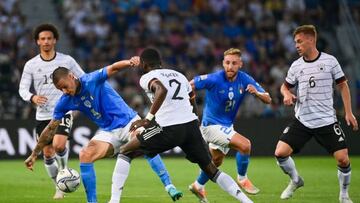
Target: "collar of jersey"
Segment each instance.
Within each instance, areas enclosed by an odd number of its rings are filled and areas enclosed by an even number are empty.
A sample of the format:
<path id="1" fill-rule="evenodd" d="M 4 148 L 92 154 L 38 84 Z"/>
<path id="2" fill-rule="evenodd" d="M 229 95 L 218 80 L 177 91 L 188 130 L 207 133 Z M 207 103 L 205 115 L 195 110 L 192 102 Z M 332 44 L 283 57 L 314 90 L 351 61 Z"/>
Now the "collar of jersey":
<path id="1" fill-rule="evenodd" d="M 303 60 L 307 63 L 311 63 L 314 62 L 320 58 L 321 54 L 320 50 L 319 53 L 317 57 L 315 59 L 311 60 L 306 60 L 303 56 Z"/>
<path id="2" fill-rule="evenodd" d="M 54 60 L 56 58 L 57 52 L 55 52 L 54 57 L 48 60 L 46 60 L 40 55 L 42 54 L 39 54 L 41 59 L 44 61 L 48 62 Z"/>

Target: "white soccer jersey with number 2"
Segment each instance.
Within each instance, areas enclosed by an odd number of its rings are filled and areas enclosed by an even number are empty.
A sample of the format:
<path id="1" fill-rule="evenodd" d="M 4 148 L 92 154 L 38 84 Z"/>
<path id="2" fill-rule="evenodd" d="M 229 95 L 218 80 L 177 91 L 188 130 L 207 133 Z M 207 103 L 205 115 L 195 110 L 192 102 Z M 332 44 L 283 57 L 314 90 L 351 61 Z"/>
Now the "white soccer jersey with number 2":
<path id="1" fill-rule="evenodd" d="M 319 58 L 314 61 L 308 62 L 304 61 L 303 57 L 299 58 L 298 60 L 294 61 L 289 70 L 286 78 L 286 82 L 293 86 L 297 85 L 297 100 L 295 108 L 295 116 L 302 124 L 309 128 L 316 128 L 332 124 L 337 121 L 336 114 L 333 104 L 333 91 L 334 81 L 338 82 L 342 82 L 345 80 L 343 71 L 337 60 L 334 56 L 322 52 Z"/>
<path id="2" fill-rule="evenodd" d="M 37 95 L 45 96 L 47 98 L 47 102 L 43 105 L 37 106 L 36 115 L 36 120 L 48 120 L 52 119 L 54 109 L 57 101 L 63 93 L 54 86 L 52 80 L 52 74 L 55 69 L 61 66 L 67 68 L 73 72 L 75 76 L 79 77 L 85 73 L 71 56 L 56 52 L 56 55 L 54 59 L 47 61 L 44 60 L 38 55 L 31 59 L 25 64 L 24 68 L 20 82 L 19 89 L 19 93 L 23 100 L 30 101 L 31 96 L 34 94 L 30 92 L 31 83 L 35 84 L 34 85 L 35 93 Z"/>
<path id="3" fill-rule="evenodd" d="M 149 88 L 150 83 L 154 78 L 160 81 L 168 91 L 165 99 L 163 103 L 160 108 L 155 115 L 155 118 L 158 124 L 163 127 L 168 126 L 186 123 L 197 119 L 197 116 L 192 112 L 193 108 L 189 100 L 189 94 L 192 90 L 190 84 L 184 75 L 176 71 L 168 69 L 155 69 L 143 75 L 140 79 L 140 84 L 147 94 L 147 95 L 152 103 L 154 95 Z"/>

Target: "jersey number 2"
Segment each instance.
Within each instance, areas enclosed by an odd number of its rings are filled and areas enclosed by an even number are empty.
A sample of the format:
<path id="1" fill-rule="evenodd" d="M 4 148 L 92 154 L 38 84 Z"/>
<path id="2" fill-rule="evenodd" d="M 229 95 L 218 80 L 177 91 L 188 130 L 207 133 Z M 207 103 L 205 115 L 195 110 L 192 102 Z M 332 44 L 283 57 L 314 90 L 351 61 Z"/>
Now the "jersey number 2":
<path id="1" fill-rule="evenodd" d="M 175 83 L 176 85 L 176 89 L 173 96 L 172 97 L 173 100 L 181 100 L 185 98 L 178 96 L 181 86 L 181 83 L 175 79 L 171 79 L 173 80 L 169 80 L 169 86 L 172 87 L 172 84 Z"/>

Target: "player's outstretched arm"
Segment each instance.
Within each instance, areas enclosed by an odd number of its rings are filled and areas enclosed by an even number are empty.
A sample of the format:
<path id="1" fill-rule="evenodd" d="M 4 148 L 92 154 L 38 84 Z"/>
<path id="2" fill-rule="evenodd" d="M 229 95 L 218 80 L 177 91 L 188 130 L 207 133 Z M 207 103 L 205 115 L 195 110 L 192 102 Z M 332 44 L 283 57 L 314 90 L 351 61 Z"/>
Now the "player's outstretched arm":
<path id="1" fill-rule="evenodd" d="M 135 56 L 128 60 L 122 60 L 114 63 L 106 67 L 108 77 L 110 77 L 114 75 L 121 70 L 128 67 L 135 67 L 139 65 L 140 61 L 139 57 L 137 56 Z"/>
<path id="2" fill-rule="evenodd" d="M 246 89 L 246 91 L 247 91 L 255 96 L 260 99 L 263 103 L 270 104 L 272 99 L 271 98 L 268 92 L 263 92 L 265 93 L 258 92 L 256 88 L 253 85 L 249 84 Z"/>
<path id="3" fill-rule="evenodd" d="M 347 123 L 348 126 L 352 126 L 354 131 L 358 130 L 358 124 L 356 118 L 353 114 L 352 112 L 351 101 L 351 97 L 348 85 L 346 81 L 343 82 L 337 85 L 339 87 L 341 94 L 344 106 L 345 112 L 345 119 Z"/>
<path id="4" fill-rule="evenodd" d="M 28 169 L 33 170 L 33 166 L 35 162 L 37 157 L 45 146 L 52 140 L 54 135 L 55 135 L 56 130 L 59 125 L 61 121 L 59 120 L 51 120 L 49 124 L 47 126 L 42 132 L 37 143 L 31 155 L 25 160 L 25 164 Z"/>
<path id="5" fill-rule="evenodd" d="M 130 131 L 134 131 L 138 128 L 141 127 L 145 127 L 145 128 L 150 125 L 150 123 L 154 117 L 154 116 L 161 106 L 165 99 L 167 94 L 167 90 L 163 84 L 157 79 L 154 79 L 149 82 L 150 91 L 151 90 L 154 94 L 154 96 L 153 103 L 150 108 L 149 112 L 146 117 L 145 119 L 138 120 L 132 123 L 131 128 L 130 126 Z"/>
<path id="6" fill-rule="evenodd" d="M 270 104 L 272 100 L 269 93 L 268 92 L 260 93 L 258 92 L 254 95 L 258 96 L 256 97 L 259 98 L 262 102 L 266 104 Z"/>

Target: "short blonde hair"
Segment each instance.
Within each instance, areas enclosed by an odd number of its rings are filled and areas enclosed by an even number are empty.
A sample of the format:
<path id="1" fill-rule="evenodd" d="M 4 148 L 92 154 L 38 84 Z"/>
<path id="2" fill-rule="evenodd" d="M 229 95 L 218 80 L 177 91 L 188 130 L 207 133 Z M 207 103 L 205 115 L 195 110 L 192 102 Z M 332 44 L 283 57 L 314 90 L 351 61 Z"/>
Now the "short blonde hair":
<path id="1" fill-rule="evenodd" d="M 314 25 L 303 25 L 298 27 L 297 27 L 293 33 L 293 37 L 295 37 L 297 34 L 302 33 L 313 36 L 316 40 L 317 38 L 317 33 L 316 29 Z"/>
<path id="2" fill-rule="evenodd" d="M 231 48 L 229 49 L 224 52 L 224 56 L 229 55 L 238 55 L 240 57 L 241 56 L 241 52 L 240 49 L 235 48 Z"/>

